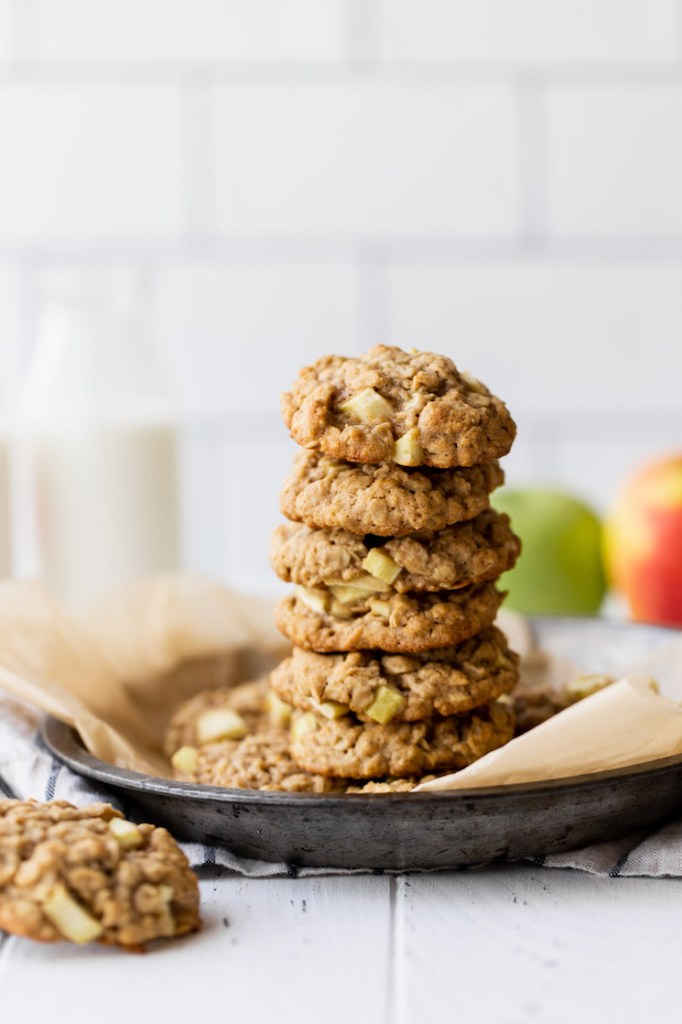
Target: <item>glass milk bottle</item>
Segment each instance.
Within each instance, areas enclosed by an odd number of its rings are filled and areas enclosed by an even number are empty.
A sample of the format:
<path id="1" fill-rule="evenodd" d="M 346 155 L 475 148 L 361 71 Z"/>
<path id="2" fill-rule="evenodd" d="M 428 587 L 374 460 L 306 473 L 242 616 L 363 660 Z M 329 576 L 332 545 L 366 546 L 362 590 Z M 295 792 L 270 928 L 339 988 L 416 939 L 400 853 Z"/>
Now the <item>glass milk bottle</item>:
<path id="1" fill-rule="evenodd" d="M 51 273 L 45 280 L 36 349 L 28 375 L 24 408 L 30 443 L 40 557 L 48 585 L 63 603 L 75 605 L 113 586 L 137 577 L 178 567 L 179 559 L 178 466 L 178 432 L 152 347 L 144 332 L 141 277 L 128 270 Z"/>

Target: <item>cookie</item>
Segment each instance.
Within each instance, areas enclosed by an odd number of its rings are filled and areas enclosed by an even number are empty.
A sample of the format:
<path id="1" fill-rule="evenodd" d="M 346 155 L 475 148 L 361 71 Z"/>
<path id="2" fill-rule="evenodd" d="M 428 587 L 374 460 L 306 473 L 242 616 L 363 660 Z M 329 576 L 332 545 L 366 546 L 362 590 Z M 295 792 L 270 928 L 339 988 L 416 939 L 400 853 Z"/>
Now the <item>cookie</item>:
<path id="1" fill-rule="evenodd" d="M 335 717 L 351 710 L 359 720 L 367 722 L 410 722 L 430 717 L 435 713 L 445 716 L 459 714 L 483 705 L 513 689 L 518 680 L 518 657 L 509 650 L 504 635 L 492 626 L 461 644 L 416 655 L 385 654 L 380 651 L 359 651 L 343 654 L 321 654 L 298 648 L 271 673 L 271 687 L 289 705 Z"/>
<path id="2" fill-rule="evenodd" d="M 365 782 L 334 778 L 304 771 L 292 757 L 288 737 L 278 731 L 250 737 L 238 744 L 216 743 L 203 747 L 199 752 L 195 770 L 188 773 L 175 773 L 179 780 L 220 787 L 296 793 L 341 794 L 408 792 L 423 782 L 429 781 L 436 776 L 415 776 L 404 779 L 372 779 Z"/>
<path id="3" fill-rule="evenodd" d="M 437 469 L 407 469 L 394 464 L 354 464 L 333 459 L 315 452 L 304 451 L 296 456 L 292 472 L 285 483 L 280 499 L 281 512 L 290 520 L 303 523 L 312 528 L 342 528 L 355 534 L 397 537 L 421 531 L 436 531 L 454 523 L 469 520 L 488 507 L 490 493 L 504 482 L 504 474 L 497 461 L 469 468 Z"/>
<path id="4" fill-rule="evenodd" d="M 280 601 L 275 610 L 275 619 L 278 627 L 296 646 L 324 653 L 350 651 L 376 648 L 393 653 L 412 653 L 457 644 L 492 624 L 504 595 L 498 592 L 492 584 L 486 583 L 454 590 L 411 595 L 393 593 L 389 595 L 364 594 L 353 602 L 339 606 L 326 592 L 297 588 L 296 592 Z"/>
<path id="5" fill-rule="evenodd" d="M 292 726 L 291 751 L 297 762 L 308 771 L 332 777 L 356 778 L 405 777 L 462 768 L 504 744 L 512 737 L 514 725 L 513 711 L 507 706 L 496 702 L 468 714 L 443 718 L 435 717 L 414 723 L 365 724 L 348 715 L 333 721 L 320 718 L 310 712 L 295 711 Z"/>
<path id="6" fill-rule="evenodd" d="M 198 884 L 184 854 L 167 831 L 149 824 L 133 825 L 111 806 L 101 803 L 79 809 L 63 801 L 42 804 L 34 801 L 0 800 L 0 930 L 45 942 L 68 940 L 79 943 L 92 941 L 136 949 L 157 938 L 169 938 L 199 929 L 200 924 Z"/>
<path id="7" fill-rule="evenodd" d="M 416 786 L 426 782 L 431 781 L 438 776 L 428 775 L 421 777 L 415 777 L 395 779 L 371 780 L 348 785 L 344 791 L 348 794 L 368 794 L 406 792 L 412 791 Z"/>
<path id="8" fill-rule="evenodd" d="M 290 753 L 287 731 L 273 729 L 246 737 L 240 742 L 225 741 L 208 744 L 196 750 L 194 761 L 189 771 L 176 771 L 176 778 L 186 781 L 222 787 L 271 791 L 323 793 L 342 792 L 345 787 L 343 781 L 332 780 L 321 775 L 307 772 L 298 765 Z"/>
<path id="9" fill-rule="evenodd" d="M 402 465 L 446 468 L 487 463 L 508 453 L 517 429 L 505 405 L 480 382 L 463 373 L 445 356 L 378 345 L 359 358 L 325 356 L 302 370 L 291 391 L 282 396 L 282 414 L 294 440 L 303 447 L 316 449 L 335 458 L 362 463 L 394 462 Z"/>
<path id="10" fill-rule="evenodd" d="M 300 523 L 284 523 L 274 531 L 271 546 L 271 565 L 281 579 L 311 588 L 331 587 L 333 595 L 342 600 L 351 595 L 355 586 L 379 593 L 431 591 L 458 588 L 469 584 L 494 580 L 514 565 L 520 550 L 520 541 L 512 531 L 507 516 L 489 508 L 471 521 L 450 526 L 436 532 L 425 532 L 381 542 L 371 535 L 363 537 L 342 529 L 312 529 Z"/>
<path id="11" fill-rule="evenodd" d="M 220 737 L 221 726 L 219 718 L 211 713 L 227 709 L 238 717 L 232 717 L 232 734 L 242 732 L 242 736 L 269 727 L 268 706 L 269 681 L 266 677 L 239 685 L 203 690 L 179 706 L 175 711 L 167 728 L 164 744 L 165 753 L 170 757 L 183 745 L 196 746 Z M 223 731 L 230 726 L 230 716 L 223 720 Z"/>

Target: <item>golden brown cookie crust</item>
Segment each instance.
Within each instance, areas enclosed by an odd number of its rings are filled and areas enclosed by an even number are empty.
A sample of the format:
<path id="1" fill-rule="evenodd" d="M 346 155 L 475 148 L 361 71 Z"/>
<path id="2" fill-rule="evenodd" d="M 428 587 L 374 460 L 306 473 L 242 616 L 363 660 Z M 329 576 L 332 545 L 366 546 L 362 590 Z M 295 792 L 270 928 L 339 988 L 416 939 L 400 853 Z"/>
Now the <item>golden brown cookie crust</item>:
<path id="1" fill-rule="evenodd" d="M 301 452 L 295 457 L 293 471 L 285 483 L 280 499 L 281 512 L 290 520 L 304 523 L 312 528 L 338 527 L 356 534 L 398 537 L 421 531 L 436 531 L 454 523 L 470 519 L 489 506 L 489 494 L 503 483 L 504 475 L 497 461 L 469 468 L 437 469 L 410 469 L 391 464 L 354 464 L 333 459 L 315 452 Z"/>
<path id="2" fill-rule="evenodd" d="M 434 718 L 413 723 L 363 724 L 349 716 L 334 720 L 316 719 L 315 726 L 307 731 L 296 730 L 296 724 L 305 712 L 295 712 L 293 723 L 291 750 L 297 762 L 307 770 L 332 777 L 362 778 L 405 777 L 462 768 L 504 744 L 513 736 L 514 715 L 509 707 L 500 703 L 494 703 L 469 714 L 443 718 Z"/>
<path id="3" fill-rule="evenodd" d="M 428 781 L 432 781 L 438 776 L 428 775 L 418 778 L 410 778 L 375 780 L 371 780 L 364 782 L 356 782 L 347 786 L 345 793 L 350 794 L 381 794 L 410 792 L 417 786 Z"/>
<path id="4" fill-rule="evenodd" d="M 291 390 L 282 396 L 282 414 L 293 438 L 302 446 L 319 450 L 335 458 L 364 463 L 394 462 L 394 443 L 414 429 L 419 447 L 418 460 L 410 464 L 438 467 L 469 466 L 489 462 L 508 453 L 515 435 L 515 425 L 503 402 L 491 394 L 485 386 L 460 372 L 452 361 L 444 356 L 426 352 L 407 353 L 396 347 L 377 345 L 359 358 L 325 356 L 302 370 Z M 362 422 L 342 408 L 345 402 L 369 388 L 387 402 L 385 413 L 370 422 Z"/>
<path id="5" fill-rule="evenodd" d="M 346 606 L 353 614 L 353 618 L 343 619 L 311 610 L 296 593 L 278 602 L 275 612 L 276 623 L 281 632 L 290 639 L 295 646 L 323 653 L 373 649 L 394 653 L 412 653 L 457 644 L 492 624 L 504 595 L 498 592 L 492 584 L 480 584 L 452 591 L 441 591 L 416 595 L 393 594 L 386 601 L 389 610 L 386 618 L 372 611 L 368 601 Z"/>
<path id="6" fill-rule="evenodd" d="M 271 565 L 281 579 L 311 588 L 323 587 L 329 582 L 350 584 L 368 574 L 362 564 L 372 548 L 384 553 L 401 569 L 394 581 L 385 587 L 401 593 L 454 589 L 474 583 L 494 580 L 514 565 L 520 550 L 520 542 L 511 529 L 509 517 L 490 508 L 469 522 L 453 525 L 436 532 L 424 532 L 376 543 L 376 538 L 359 536 L 342 529 L 311 529 L 303 524 L 287 523 L 280 525 L 273 534 L 271 546 Z"/>
<path id="7" fill-rule="evenodd" d="M 411 722 L 430 717 L 435 713 L 445 716 L 460 714 L 488 703 L 513 689 L 518 680 L 518 657 L 509 650 L 504 634 L 493 626 L 461 644 L 417 655 L 385 654 L 380 651 L 358 651 L 345 654 L 322 654 L 298 648 L 271 673 L 272 688 L 284 702 L 304 710 L 317 710 L 321 704 L 331 701 L 347 706 L 360 721 L 373 722 L 372 716 L 366 713 L 377 698 L 379 688 L 386 685 L 401 696 L 404 702 L 391 721 Z"/>
<path id="8" fill-rule="evenodd" d="M 137 826 L 139 842 L 132 849 L 121 844 L 110 828 L 112 820 L 124 820 L 121 814 L 106 803 L 77 808 L 63 801 L 42 804 L 35 801 L 0 800 L 0 929 L 47 943 L 66 939 L 46 910 L 57 889 L 62 889 L 101 929 L 98 942 L 136 949 L 157 938 L 168 938 L 196 930 L 200 927 L 198 884 L 184 854 L 166 830 L 146 823 Z"/>

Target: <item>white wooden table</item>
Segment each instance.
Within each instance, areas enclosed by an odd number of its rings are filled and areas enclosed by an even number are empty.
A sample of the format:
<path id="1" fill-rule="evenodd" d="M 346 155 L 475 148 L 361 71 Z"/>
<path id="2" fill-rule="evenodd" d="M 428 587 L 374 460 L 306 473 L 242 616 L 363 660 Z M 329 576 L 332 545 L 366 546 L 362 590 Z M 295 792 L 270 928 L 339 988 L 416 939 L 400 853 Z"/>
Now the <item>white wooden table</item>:
<path id="1" fill-rule="evenodd" d="M 15 1024 L 108 1024 L 229 1022 L 233 1024 L 430 1024 L 517 1024 L 522 1021 L 543 1024 L 646 1024 L 679 1020 L 682 1013 L 679 979 L 682 926 L 682 880 L 610 879 L 521 865 L 428 875 L 249 880 L 227 875 L 202 879 L 204 930 L 197 936 L 159 946 L 141 956 L 98 947 L 42 946 L 14 938 L 0 939 L 0 1021 Z"/>

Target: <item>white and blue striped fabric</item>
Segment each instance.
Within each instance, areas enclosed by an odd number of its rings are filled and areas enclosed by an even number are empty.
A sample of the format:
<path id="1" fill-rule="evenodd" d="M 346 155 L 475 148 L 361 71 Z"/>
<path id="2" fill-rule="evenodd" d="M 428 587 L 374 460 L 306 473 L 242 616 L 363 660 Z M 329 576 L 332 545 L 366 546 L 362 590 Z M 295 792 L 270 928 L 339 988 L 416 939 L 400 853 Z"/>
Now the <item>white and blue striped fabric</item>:
<path id="1" fill-rule="evenodd" d="M 40 716 L 33 710 L 9 698 L 0 698 L 0 797 L 46 801 L 58 799 L 81 805 L 97 801 L 109 801 L 125 812 L 126 808 L 93 782 L 78 775 L 54 759 L 42 742 L 39 732 Z M 607 876 L 682 877 L 682 821 L 677 821 L 645 836 L 639 835 L 566 853 L 534 858 L 533 864 L 553 868 L 572 868 Z M 240 858 L 225 848 L 184 842 L 183 847 L 193 868 L 210 869 L 215 866 L 251 877 L 260 877 L 362 873 L 362 868 L 352 872 L 335 869 L 305 868 Z"/>

